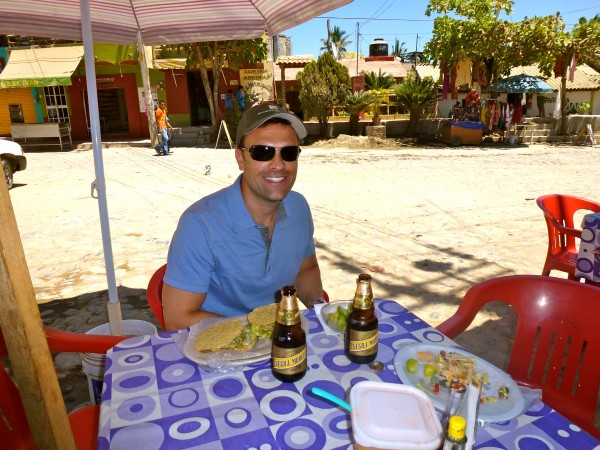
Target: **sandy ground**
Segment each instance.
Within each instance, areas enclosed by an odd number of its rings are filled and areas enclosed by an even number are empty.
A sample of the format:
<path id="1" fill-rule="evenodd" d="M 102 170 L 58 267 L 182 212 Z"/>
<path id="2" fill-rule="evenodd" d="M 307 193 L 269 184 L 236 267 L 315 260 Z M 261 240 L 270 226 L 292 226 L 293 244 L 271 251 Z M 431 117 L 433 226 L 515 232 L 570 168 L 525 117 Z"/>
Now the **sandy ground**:
<path id="1" fill-rule="evenodd" d="M 371 271 L 375 297 L 394 299 L 434 326 L 452 315 L 468 287 L 489 278 L 511 274 L 540 274 L 546 254 L 547 232 L 543 217 L 534 199 L 546 193 L 567 193 L 593 199 L 600 199 L 600 187 L 594 180 L 600 167 L 597 149 L 586 146 L 508 146 L 498 145 L 450 148 L 442 146 L 413 147 L 400 143 L 341 138 L 327 143 L 320 142 L 303 149 L 295 189 L 305 195 L 312 207 L 316 230 L 315 234 L 324 285 L 332 300 L 352 298 L 358 273 Z M 45 322 L 62 329 L 85 331 L 105 321 L 106 282 L 97 201 L 90 197 L 90 184 L 95 178 L 92 150 L 63 152 L 28 152 L 28 170 L 17 174 L 11 196 L 34 288 Z M 150 148 L 124 147 L 103 150 L 114 258 L 124 317 L 154 320 L 145 303 L 145 289 L 152 272 L 165 262 L 170 239 L 182 211 L 195 200 L 230 184 L 239 173 L 231 149 L 193 148 L 174 148 L 174 155 L 158 158 Z M 475 327 L 457 340 L 469 350 L 501 367 L 505 367 L 514 320 L 509 310 L 497 308 L 482 316 Z M 71 405 L 83 402 L 88 392 L 74 387 L 83 377 L 67 378 L 63 373 L 63 389 Z M 60 368 L 78 365 L 78 355 L 56 359 Z"/>

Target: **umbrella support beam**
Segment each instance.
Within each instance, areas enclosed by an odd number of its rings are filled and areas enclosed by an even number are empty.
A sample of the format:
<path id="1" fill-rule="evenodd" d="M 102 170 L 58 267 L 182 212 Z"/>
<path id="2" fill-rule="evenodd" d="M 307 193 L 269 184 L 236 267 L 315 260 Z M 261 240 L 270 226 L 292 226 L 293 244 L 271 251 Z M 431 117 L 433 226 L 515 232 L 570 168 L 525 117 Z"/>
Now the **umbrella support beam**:
<path id="1" fill-rule="evenodd" d="M 37 448 L 55 450 L 75 450 L 75 445 L 66 410 L 46 338 L 23 248 L 6 183 L 2 182 L 0 186 L 0 261 L 0 311 L 0 327 L 7 347 L 15 381 L 19 390 L 29 425 Z"/>

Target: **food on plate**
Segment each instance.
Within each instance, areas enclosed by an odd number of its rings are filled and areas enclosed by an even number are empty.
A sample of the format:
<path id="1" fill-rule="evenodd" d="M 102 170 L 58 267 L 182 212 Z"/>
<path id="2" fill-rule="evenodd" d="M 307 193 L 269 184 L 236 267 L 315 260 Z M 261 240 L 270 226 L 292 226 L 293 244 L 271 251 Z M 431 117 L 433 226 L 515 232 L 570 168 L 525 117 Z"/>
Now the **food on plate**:
<path id="1" fill-rule="evenodd" d="M 329 313 L 327 317 L 329 324 L 337 329 L 342 332 L 346 330 L 348 314 L 352 311 L 352 304 L 350 303 L 347 307 L 341 306 L 343 305 L 338 305 L 335 312 Z"/>
<path id="2" fill-rule="evenodd" d="M 415 373 L 417 372 L 419 367 L 416 359 L 410 358 L 412 359 L 408 359 L 406 363 L 406 368 L 409 373 Z"/>
<path id="3" fill-rule="evenodd" d="M 250 329 L 249 332 L 255 335 L 259 338 L 264 338 L 271 339 L 272 337 L 277 311 L 277 306 L 276 302 L 271 304 L 257 308 L 248 314 L 248 320 Z"/>
<path id="4" fill-rule="evenodd" d="M 406 361 L 406 368 L 409 373 L 417 374 L 423 365 L 422 374 L 425 378 L 418 383 L 417 387 L 431 395 L 437 395 L 441 388 L 448 389 L 462 390 L 467 386 L 471 384 L 481 390 L 480 403 L 491 403 L 507 399 L 509 395 L 509 388 L 503 385 L 498 388 L 498 396 L 488 396 L 482 388 L 490 384 L 487 372 L 476 372 L 476 359 L 461 354 L 457 352 L 441 350 L 437 356 L 428 351 L 416 352 L 416 358 L 411 358 Z"/>
<path id="5" fill-rule="evenodd" d="M 219 322 L 204 330 L 199 334 L 194 344 L 195 349 L 200 352 L 212 352 L 225 349 L 236 350 L 244 350 L 252 347 L 256 341 L 249 337 L 245 331 L 246 327 L 242 321 L 235 319 Z"/>

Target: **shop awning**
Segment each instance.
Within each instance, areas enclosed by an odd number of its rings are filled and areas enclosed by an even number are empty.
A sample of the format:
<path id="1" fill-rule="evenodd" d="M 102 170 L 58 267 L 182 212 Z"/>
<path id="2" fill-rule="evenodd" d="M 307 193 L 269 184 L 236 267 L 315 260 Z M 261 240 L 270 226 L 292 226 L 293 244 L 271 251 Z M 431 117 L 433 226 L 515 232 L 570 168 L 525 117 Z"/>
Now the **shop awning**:
<path id="1" fill-rule="evenodd" d="M 7 65 L 0 74 L 0 88 L 20 88 L 65 85 L 71 85 L 71 77 L 84 55 L 83 46 L 68 46 L 67 47 L 35 48 L 14 50 L 10 52 Z"/>

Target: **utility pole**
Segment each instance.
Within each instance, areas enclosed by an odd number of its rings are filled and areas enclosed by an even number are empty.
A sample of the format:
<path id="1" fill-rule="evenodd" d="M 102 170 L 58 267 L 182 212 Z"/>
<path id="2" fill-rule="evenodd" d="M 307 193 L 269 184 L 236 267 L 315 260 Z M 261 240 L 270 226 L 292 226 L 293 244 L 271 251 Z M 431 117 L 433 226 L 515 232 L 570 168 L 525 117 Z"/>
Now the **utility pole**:
<path id="1" fill-rule="evenodd" d="M 416 37 L 416 41 L 415 52 L 414 61 L 415 67 L 417 63 L 418 45 L 419 36 L 417 33 Z"/>
<path id="2" fill-rule="evenodd" d="M 356 76 L 360 75 L 359 74 L 358 72 L 359 68 L 359 22 L 357 22 L 356 25 Z"/>

